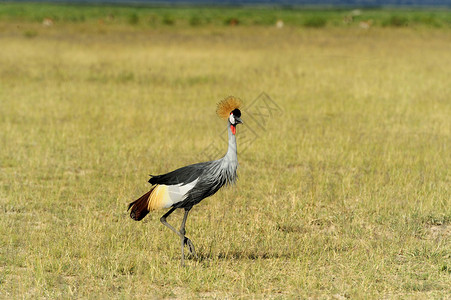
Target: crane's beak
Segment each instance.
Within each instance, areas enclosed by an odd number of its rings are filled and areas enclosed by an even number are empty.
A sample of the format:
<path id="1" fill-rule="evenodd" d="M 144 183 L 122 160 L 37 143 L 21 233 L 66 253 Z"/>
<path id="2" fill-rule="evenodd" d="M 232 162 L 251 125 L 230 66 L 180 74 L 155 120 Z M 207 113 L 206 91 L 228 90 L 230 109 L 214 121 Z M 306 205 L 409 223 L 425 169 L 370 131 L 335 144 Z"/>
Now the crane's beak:
<path id="1" fill-rule="evenodd" d="M 243 124 L 242 120 L 238 117 L 234 116 L 236 117 L 234 117 L 236 124 Z"/>

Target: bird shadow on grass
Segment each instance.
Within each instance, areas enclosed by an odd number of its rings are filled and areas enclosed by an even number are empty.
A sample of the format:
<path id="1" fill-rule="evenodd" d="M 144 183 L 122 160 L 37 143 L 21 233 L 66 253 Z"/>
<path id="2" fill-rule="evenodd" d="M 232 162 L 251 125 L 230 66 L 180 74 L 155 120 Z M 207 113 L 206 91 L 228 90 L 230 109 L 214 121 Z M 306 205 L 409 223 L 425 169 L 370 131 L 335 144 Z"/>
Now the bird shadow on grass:
<path id="1" fill-rule="evenodd" d="M 240 259 L 255 260 L 276 259 L 283 258 L 287 259 L 293 257 L 293 253 L 272 253 L 268 251 L 259 251 L 255 252 L 235 250 L 236 251 L 220 252 L 216 254 L 208 253 L 197 252 L 197 258 L 190 255 L 186 258 L 192 260 L 201 262 L 211 260 L 236 260 Z"/>

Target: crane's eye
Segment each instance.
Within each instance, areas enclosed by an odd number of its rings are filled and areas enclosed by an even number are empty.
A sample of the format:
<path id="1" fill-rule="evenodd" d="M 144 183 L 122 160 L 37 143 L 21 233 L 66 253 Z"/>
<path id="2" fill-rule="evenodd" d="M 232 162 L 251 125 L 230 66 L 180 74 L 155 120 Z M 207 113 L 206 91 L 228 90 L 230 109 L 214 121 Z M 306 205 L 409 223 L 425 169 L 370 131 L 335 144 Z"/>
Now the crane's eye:
<path id="1" fill-rule="evenodd" d="M 231 113 L 229 117 L 229 120 L 231 124 L 235 124 L 235 119 L 233 113 Z"/>

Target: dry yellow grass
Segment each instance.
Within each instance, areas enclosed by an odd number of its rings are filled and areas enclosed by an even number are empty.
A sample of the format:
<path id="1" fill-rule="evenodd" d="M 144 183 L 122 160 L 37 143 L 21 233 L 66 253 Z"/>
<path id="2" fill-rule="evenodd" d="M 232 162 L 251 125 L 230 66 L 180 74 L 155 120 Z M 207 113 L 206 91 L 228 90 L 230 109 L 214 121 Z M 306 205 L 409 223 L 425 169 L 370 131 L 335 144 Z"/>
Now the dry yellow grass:
<path id="1" fill-rule="evenodd" d="M 446 298 L 450 293 L 451 248 L 450 153 L 451 36 L 449 29 L 340 29 L 308 30 L 300 28 L 222 27 L 148 29 L 82 24 L 44 27 L 27 23 L 1 24 L 0 88 L 0 162 L 0 298 L 8 298 L 258 298 Z M 215 103 L 231 94 L 249 102 L 265 91 L 284 111 L 267 119 L 266 129 L 258 131 L 259 136 L 239 157 L 240 165 L 238 186 L 220 192 L 194 208 L 187 223 L 187 234 L 196 246 L 201 259 L 188 261 L 186 269 L 179 266 L 179 239 L 158 221 L 163 212 L 153 212 L 142 222 L 132 222 L 126 211 L 127 203 L 147 191 L 147 174 L 165 172 L 198 160 L 200 154 L 215 139 L 226 149 L 218 136 L 226 124 L 215 116 Z M 176 212 L 168 221 L 178 226 L 182 214 Z"/>

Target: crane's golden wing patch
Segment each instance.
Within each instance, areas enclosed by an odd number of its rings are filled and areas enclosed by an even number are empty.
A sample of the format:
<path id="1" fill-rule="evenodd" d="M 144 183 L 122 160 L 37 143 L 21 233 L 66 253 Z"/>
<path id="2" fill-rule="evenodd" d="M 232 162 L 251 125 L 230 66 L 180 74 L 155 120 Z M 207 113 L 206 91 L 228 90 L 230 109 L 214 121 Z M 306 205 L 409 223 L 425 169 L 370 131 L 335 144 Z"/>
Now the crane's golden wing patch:
<path id="1" fill-rule="evenodd" d="M 148 204 L 148 210 L 150 211 L 159 209 L 164 208 L 168 208 L 175 204 L 185 200 L 186 197 L 189 191 L 194 188 L 198 180 L 197 179 L 187 184 L 165 185 L 164 184 L 156 185 L 152 193 L 150 194 Z"/>
<path id="2" fill-rule="evenodd" d="M 217 106 L 216 112 L 219 117 L 223 119 L 227 119 L 232 111 L 238 108 L 242 105 L 242 101 L 240 99 L 233 96 L 229 96 L 223 100 L 218 103 Z"/>
<path id="3" fill-rule="evenodd" d="M 167 186 L 165 185 L 157 185 L 154 189 L 152 193 L 150 194 L 148 204 L 148 210 L 150 211 L 170 206 L 170 199 L 167 190 Z"/>

